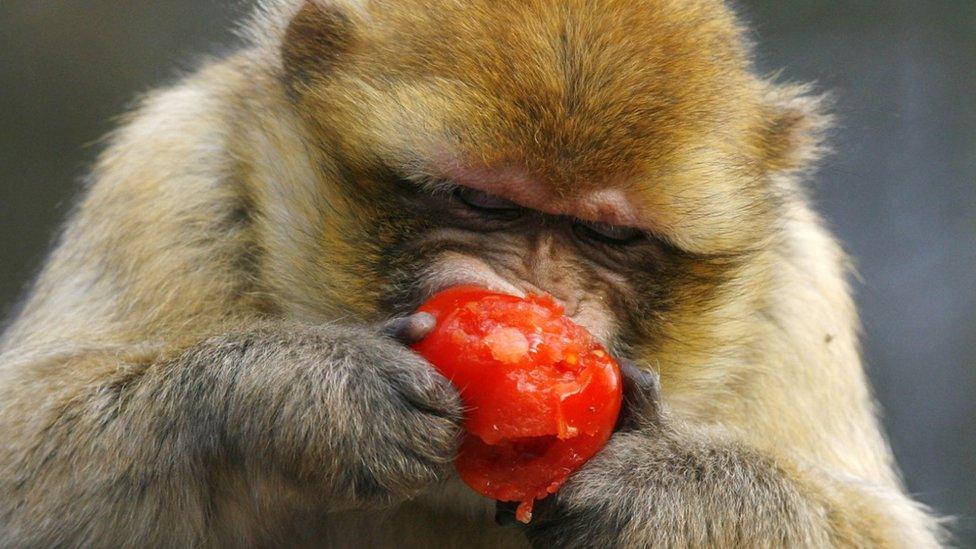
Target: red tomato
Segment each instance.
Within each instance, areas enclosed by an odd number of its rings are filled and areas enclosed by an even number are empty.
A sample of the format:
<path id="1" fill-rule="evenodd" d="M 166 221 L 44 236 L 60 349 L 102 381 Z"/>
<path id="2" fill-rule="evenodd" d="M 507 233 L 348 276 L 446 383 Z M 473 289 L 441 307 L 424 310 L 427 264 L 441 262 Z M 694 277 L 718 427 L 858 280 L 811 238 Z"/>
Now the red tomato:
<path id="1" fill-rule="evenodd" d="M 436 317 L 436 329 L 413 347 L 457 387 L 468 411 L 463 424 L 467 432 L 455 465 L 460 477 L 473 489 L 496 500 L 521 502 L 516 515 L 521 522 L 529 522 L 533 502 L 557 491 L 569 476 L 602 448 L 612 433 L 622 402 L 619 366 L 586 330 L 563 316 L 563 310 L 550 296 L 529 296 L 524 299 L 475 287 L 457 287 L 439 293 L 418 309 Z"/>

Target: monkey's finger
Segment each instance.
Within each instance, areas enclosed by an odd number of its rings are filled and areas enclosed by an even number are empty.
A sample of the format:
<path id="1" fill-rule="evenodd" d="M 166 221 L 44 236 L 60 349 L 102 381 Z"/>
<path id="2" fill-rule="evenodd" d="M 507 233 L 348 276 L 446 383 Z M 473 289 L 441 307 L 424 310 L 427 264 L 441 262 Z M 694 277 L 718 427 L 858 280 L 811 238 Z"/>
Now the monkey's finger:
<path id="1" fill-rule="evenodd" d="M 624 359 L 619 361 L 623 382 L 623 404 L 617 426 L 618 430 L 631 430 L 639 428 L 649 423 L 656 422 L 659 416 L 660 381 L 657 373 L 641 368 L 632 361 Z"/>
<path id="2" fill-rule="evenodd" d="M 511 527 L 518 526 L 519 524 L 516 518 L 516 510 L 519 504 L 518 502 L 514 502 L 496 501 L 496 507 L 495 520 L 496 524 L 506 527 Z"/>
<path id="3" fill-rule="evenodd" d="M 436 325 L 436 320 L 431 314 L 424 312 L 420 312 L 404 317 L 395 318 L 386 322 L 381 325 L 381 332 L 385 335 L 394 339 L 406 345 L 409 345 L 420 341 L 430 333 Z"/>

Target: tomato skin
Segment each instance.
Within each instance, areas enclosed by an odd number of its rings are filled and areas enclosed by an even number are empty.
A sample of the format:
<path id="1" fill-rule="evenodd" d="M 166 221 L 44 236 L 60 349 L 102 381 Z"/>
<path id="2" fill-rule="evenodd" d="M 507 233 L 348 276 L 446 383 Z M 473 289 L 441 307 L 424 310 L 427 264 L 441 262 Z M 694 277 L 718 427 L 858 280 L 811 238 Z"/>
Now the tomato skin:
<path id="1" fill-rule="evenodd" d="M 496 500 L 521 502 L 517 516 L 525 523 L 530 519 L 532 502 L 557 491 L 566 478 L 600 450 L 611 435 L 622 403 L 619 365 L 586 330 L 565 317 L 562 309 L 550 296 L 515 297 L 468 285 L 439 292 L 417 310 L 432 314 L 438 322 L 433 332 L 412 347 L 457 386 L 467 411 L 464 421 L 466 433 L 455 466 L 461 478 L 473 489 Z"/>

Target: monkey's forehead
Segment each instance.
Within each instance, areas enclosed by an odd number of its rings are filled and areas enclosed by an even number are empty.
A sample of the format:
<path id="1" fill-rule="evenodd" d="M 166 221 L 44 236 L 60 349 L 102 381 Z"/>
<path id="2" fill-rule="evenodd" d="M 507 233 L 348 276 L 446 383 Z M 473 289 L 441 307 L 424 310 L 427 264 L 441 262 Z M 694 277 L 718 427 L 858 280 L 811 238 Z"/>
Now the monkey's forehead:
<path id="1" fill-rule="evenodd" d="M 446 177 L 544 209 L 573 210 L 566 213 L 632 225 L 678 225 L 680 220 L 663 219 L 679 210 L 703 219 L 713 215 L 709 208 L 748 207 L 741 189 L 755 173 L 749 154 L 759 108 L 759 83 L 751 74 L 738 23 L 722 2 L 699 0 L 494 0 L 434 1 L 406 0 L 395 3 L 366 2 L 367 16 L 356 22 L 346 49 L 320 80 L 310 105 L 324 128 L 343 128 L 329 137 L 347 158 L 368 162 L 375 158 L 402 171 Z"/>
<path id="2" fill-rule="evenodd" d="M 752 87 L 736 21 L 721 1 L 547 0 L 468 0 L 447 2 L 398 1 L 396 9 L 373 9 L 348 65 L 347 75 L 395 112 L 374 111 L 381 131 L 427 134 L 468 157 L 480 157 L 484 164 L 518 163 L 554 185 L 600 184 L 609 174 L 619 179 L 646 170 L 648 164 L 664 164 L 681 147 L 698 146 L 703 134 L 736 123 L 749 103 L 745 90 Z"/>

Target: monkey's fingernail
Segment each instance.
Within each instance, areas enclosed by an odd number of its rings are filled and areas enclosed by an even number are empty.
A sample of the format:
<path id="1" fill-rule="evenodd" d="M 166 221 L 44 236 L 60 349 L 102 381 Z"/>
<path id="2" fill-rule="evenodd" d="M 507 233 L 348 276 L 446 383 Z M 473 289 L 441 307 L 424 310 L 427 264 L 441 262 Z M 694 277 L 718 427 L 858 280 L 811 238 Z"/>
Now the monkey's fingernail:
<path id="1" fill-rule="evenodd" d="M 436 320 L 431 314 L 424 312 L 419 312 L 406 317 L 398 318 L 389 321 L 383 325 L 382 331 L 387 335 L 405 344 L 410 344 L 418 342 L 426 336 L 436 325 Z"/>
<path id="2" fill-rule="evenodd" d="M 408 317 L 409 322 L 406 329 L 401 338 L 411 343 L 417 342 L 427 336 L 433 330 L 436 325 L 436 320 L 434 316 L 429 313 L 421 312 Z"/>
<path id="3" fill-rule="evenodd" d="M 516 511 L 518 504 L 517 502 L 507 502 L 497 501 L 496 506 L 495 521 L 498 525 L 507 527 L 510 526 L 517 526 L 519 523 L 516 518 Z"/>
<path id="4" fill-rule="evenodd" d="M 654 372 L 640 368 L 632 361 L 624 359 L 619 361 L 623 382 L 624 401 L 617 427 L 620 430 L 627 430 L 639 428 L 643 424 L 654 420 L 658 415 L 658 403 L 660 388 L 659 376 Z"/>
<path id="5" fill-rule="evenodd" d="M 640 368 L 631 360 L 624 359 L 619 361 L 622 375 L 626 383 L 632 385 L 634 389 L 641 390 L 656 390 L 659 383 L 657 374 L 651 371 Z"/>

